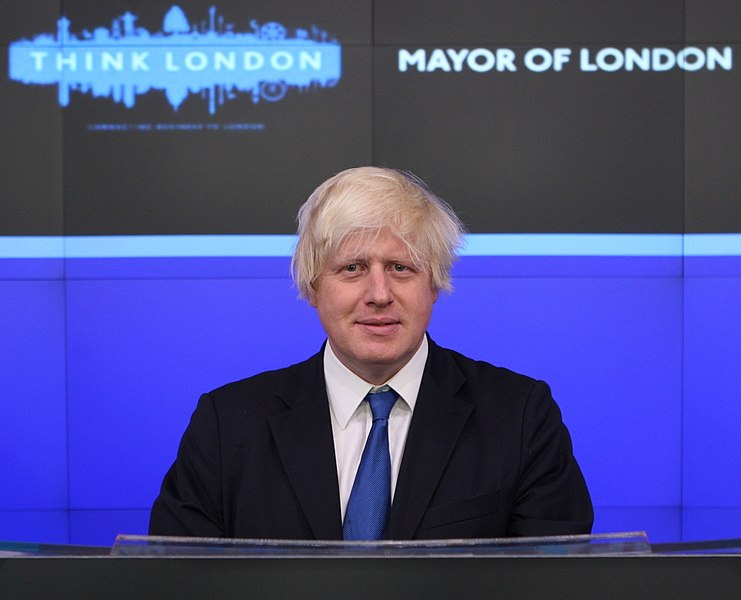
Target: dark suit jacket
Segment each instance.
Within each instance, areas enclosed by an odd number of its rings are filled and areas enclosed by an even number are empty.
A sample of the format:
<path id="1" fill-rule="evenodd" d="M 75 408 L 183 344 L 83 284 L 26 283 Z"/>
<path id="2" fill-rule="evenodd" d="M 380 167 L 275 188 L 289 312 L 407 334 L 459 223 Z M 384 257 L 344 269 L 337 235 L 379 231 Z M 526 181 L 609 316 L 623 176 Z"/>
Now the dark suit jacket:
<path id="1" fill-rule="evenodd" d="M 572 454 L 570 437 L 546 384 L 442 348 L 430 341 L 430 350 L 399 473 L 387 534 L 388 539 L 434 539 L 581 534 L 590 532 L 594 514 L 584 478 Z M 175 462 L 167 474 L 151 512 L 151 535 L 291 539 L 343 539 L 333 440 L 321 352 L 302 363 L 226 385 L 202 397 L 185 432 Z"/>

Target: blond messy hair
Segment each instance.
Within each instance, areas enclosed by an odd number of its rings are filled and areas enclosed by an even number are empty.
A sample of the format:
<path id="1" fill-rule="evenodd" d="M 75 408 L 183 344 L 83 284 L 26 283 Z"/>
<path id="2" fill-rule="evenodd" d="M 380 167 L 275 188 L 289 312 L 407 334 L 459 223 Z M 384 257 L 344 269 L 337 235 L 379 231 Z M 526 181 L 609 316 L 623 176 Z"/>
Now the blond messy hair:
<path id="1" fill-rule="evenodd" d="M 465 232 L 464 227 L 450 206 L 430 191 L 426 184 L 410 173 L 392 169 L 376 167 L 359 167 L 342 171 L 320 185 L 300 208 L 298 215 L 298 242 L 292 257 L 291 274 L 302 298 L 312 301 L 315 293 L 314 284 L 332 256 L 351 235 L 361 234 L 359 244 L 368 247 L 382 231 L 388 230 L 407 245 L 416 268 L 426 271 L 430 277 L 433 289 L 447 291 L 452 289 L 450 271 Z"/>

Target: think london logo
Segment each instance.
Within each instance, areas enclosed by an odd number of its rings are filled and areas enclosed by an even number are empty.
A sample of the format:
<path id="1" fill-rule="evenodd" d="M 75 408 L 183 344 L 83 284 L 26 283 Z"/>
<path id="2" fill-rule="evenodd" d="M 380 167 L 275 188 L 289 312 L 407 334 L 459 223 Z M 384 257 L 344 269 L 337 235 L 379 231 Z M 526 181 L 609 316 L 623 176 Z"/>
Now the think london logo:
<path id="1" fill-rule="evenodd" d="M 60 106 L 69 106 L 72 92 L 86 93 L 96 97 L 108 98 L 129 108 L 135 107 L 137 97 L 154 90 L 162 91 L 176 112 L 188 95 L 195 94 L 207 99 L 209 113 L 215 114 L 218 107 L 242 94 L 249 94 L 253 103 L 281 101 L 292 87 L 301 92 L 335 86 L 341 77 L 341 48 L 338 42 L 316 26 L 290 31 L 280 23 L 249 21 L 249 31 L 240 32 L 211 6 L 208 19 L 191 24 L 180 6 L 173 5 L 164 16 L 161 32 L 152 33 L 136 25 L 137 17 L 129 12 L 113 19 L 110 28 L 100 27 L 92 31 L 84 30 L 78 35 L 71 32 L 71 21 L 64 17 L 58 20 L 56 34 L 43 34 L 11 43 L 9 47 L 9 73 L 11 79 L 25 84 L 58 85 Z"/>

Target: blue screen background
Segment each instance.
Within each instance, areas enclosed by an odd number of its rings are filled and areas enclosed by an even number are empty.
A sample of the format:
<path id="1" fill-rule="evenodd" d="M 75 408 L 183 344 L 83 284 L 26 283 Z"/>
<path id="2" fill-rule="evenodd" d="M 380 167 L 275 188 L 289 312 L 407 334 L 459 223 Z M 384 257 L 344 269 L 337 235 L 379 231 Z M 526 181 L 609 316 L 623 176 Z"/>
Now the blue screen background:
<path id="1" fill-rule="evenodd" d="M 117 533 L 146 533 L 149 509 L 200 393 L 229 381 L 301 360 L 318 350 L 325 337 L 312 308 L 298 298 L 288 275 L 288 258 L 133 259 L 66 259 L 66 278 L 57 277 L 53 264 L 28 258 L 29 278 L 18 277 L 18 261 L 5 261 L 10 275 L 0 280 L 0 393 L 4 399 L 0 424 L 0 539 L 110 545 Z M 716 273 L 738 271 L 738 258 L 692 260 L 679 258 L 623 257 L 501 257 L 463 256 L 456 267 L 455 292 L 438 300 L 429 334 L 441 345 L 548 381 L 560 405 L 596 505 L 595 532 L 646 530 L 652 542 L 739 536 L 741 532 L 741 498 L 735 457 L 741 454 L 741 411 L 735 377 L 740 360 L 741 320 L 737 311 L 741 277 Z"/>

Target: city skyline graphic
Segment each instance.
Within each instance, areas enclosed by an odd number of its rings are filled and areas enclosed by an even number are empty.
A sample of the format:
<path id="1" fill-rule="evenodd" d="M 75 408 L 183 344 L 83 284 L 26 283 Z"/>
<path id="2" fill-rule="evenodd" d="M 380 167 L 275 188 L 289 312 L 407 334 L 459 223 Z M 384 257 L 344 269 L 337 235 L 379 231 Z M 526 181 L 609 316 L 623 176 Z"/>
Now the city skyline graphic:
<path id="1" fill-rule="evenodd" d="M 175 112 L 190 95 L 197 95 L 206 100 L 209 114 L 214 115 L 220 106 L 243 95 L 249 95 L 252 103 L 281 101 L 292 88 L 301 93 L 335 86 L 341 78 L 341 46 L 337 40 L 315 25 L 290 30 L 277 21 L 260 22 L 251 19 L 248 31 L 240 31 L 212 6 L 206 19 L 192 24 L 180 7 L 174 4 L 164 15 L 161 32 L 152 32 L 136 24 L 137 16 L 129 12 L 112 19 L 110 27 L 100 27 L 75 34 L 71 29 L 71 21 L 63 16 L 57 22 L 55 34 L 44 33 L 9 44 L 9 79 L 28 85 L 57 85 L 59 106 L 69 106 L 73 92 L 109 99 L 132 109 L 139 96 L 155 91 L 162 92 Z"/>

